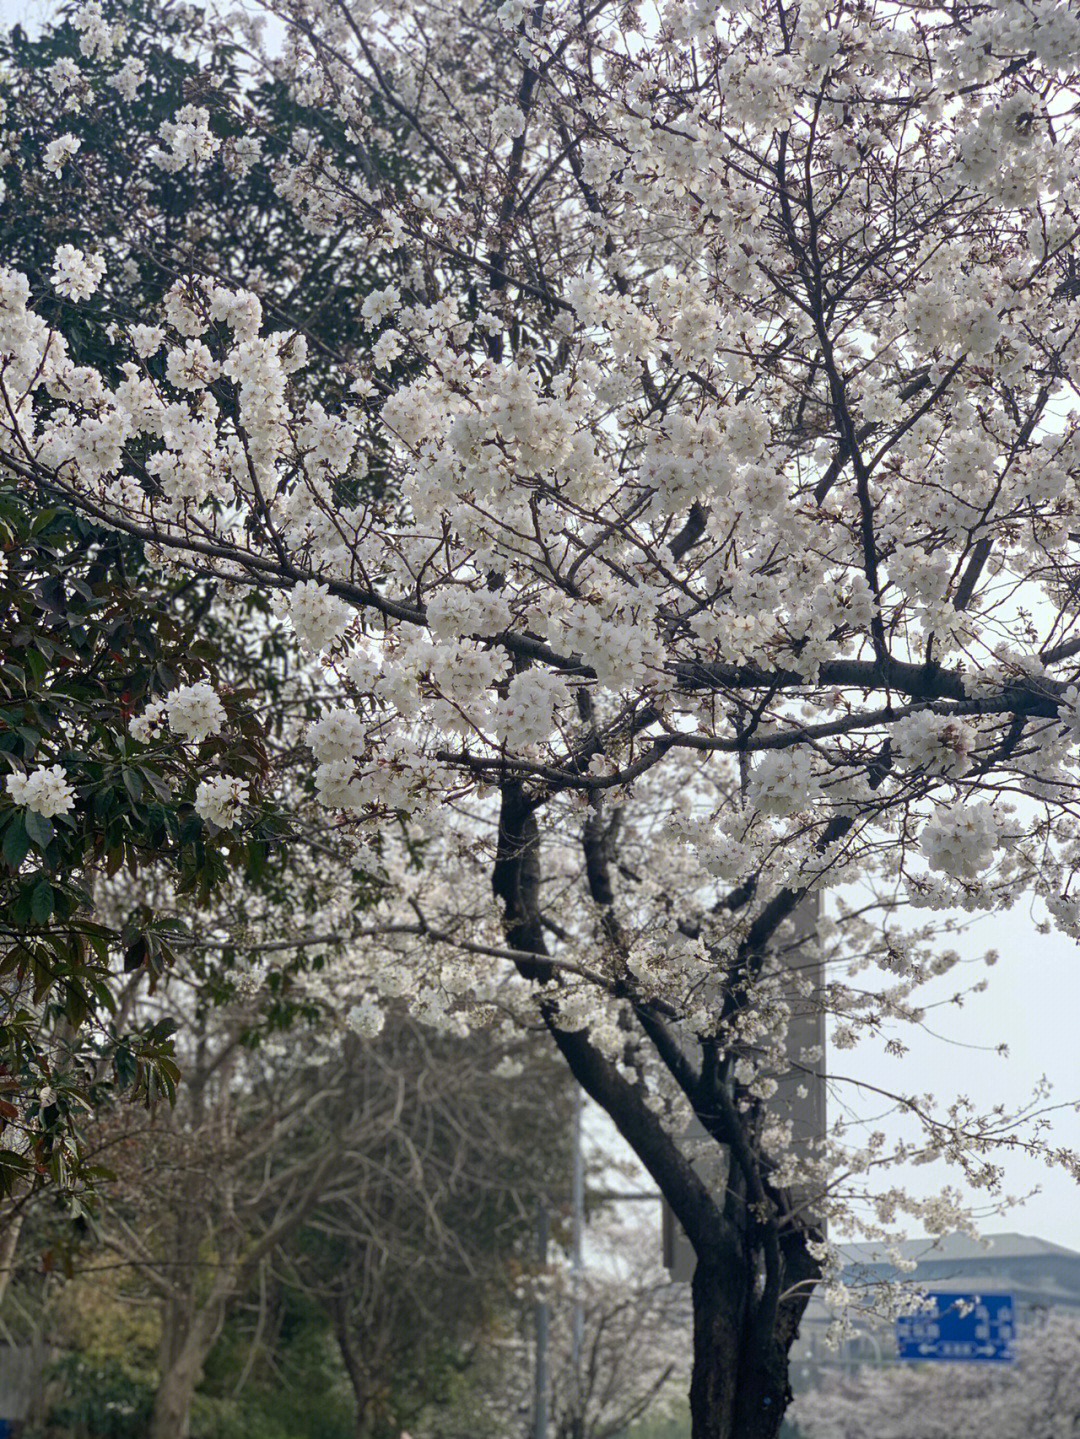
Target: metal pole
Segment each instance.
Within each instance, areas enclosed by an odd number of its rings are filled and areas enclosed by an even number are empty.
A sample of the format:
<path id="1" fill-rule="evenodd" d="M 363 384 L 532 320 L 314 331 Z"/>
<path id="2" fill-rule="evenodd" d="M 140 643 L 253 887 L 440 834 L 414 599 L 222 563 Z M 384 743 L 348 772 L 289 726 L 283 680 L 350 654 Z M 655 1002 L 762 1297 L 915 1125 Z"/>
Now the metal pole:
<path id="1" fill-rule="evenodd" d="M 585 1215 L 584 1192 L 583 1116 L 584 1096 L 580 1086 L 575 1085 L 572 1119 L 571 1220 L 571 1271 L 572 1293 L 571 1322 L 571 1359 L 574 1389 L 575 1419 L 575 1433 L 583 1431 L 584 1411 L 583 1376 L 584 1320 L 583 1289 L 584 1274 L 583 1253 L 583 1240 Z"/>
<path id="2" fill-rule="evenodd" d="M 545 1290 L 539 1289 L 535 1311 L 535 1357 L 533 1418 L 532 1439 L 548 1439 L 548 1361 L 549 1309 Z M 548 1253 L 549 1217 L 546 1202 L 541 1200 L 538 1229 L 538 1256 L 541 1271 L 540 1284 L 547 1284 L 546 1270 Z"/>

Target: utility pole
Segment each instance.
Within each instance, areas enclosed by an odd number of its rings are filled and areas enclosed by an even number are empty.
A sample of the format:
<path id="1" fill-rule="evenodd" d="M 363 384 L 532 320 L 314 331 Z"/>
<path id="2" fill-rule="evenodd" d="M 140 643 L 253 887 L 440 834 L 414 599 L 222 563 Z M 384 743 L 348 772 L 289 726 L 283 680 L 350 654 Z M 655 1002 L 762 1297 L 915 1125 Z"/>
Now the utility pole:
<path id="1" fill-rule="evenodd" d="M 535 1344 L 534 1393 L 532 1439 L 548 1439 L 548 1394 L 549 1388 L 548 1369 L 549 1307 L 545 1288 L 539 1288 L 537 1294 L 535 1313 Z M 546 1271 L 548 1258 L 549 1216 L 546 1199 L 540 1201 L 537 1251 L 541 1275 L 540 1284 L 547 1285 Z"/>
<path id="2" fill-rule="evenodd" d="M 586 1396 L 584 1390 L 585 1355 L 584 1332 L 584 1281 L 585 1277 L 584 1244 L 586 1213 L 584 1118 L 586 1104 L 584 1090 L 574 1085 L 571 1121 L 570 1232 L 570 1273 L 571 1283 L 570 1334 L 573 1413 L 568 1416 L 571 1439 L 584 1439 Z M 531 1439 L 548 1439 L 550 1366 L 549 1355 L 550 1309 L 545 1293 L 539 1291 L 535 1308 L 535 1347 L 534 1390 Z M 656 1203 L 660 1196 L 657 1190 L 642 1191 L 600 1188 L 590 1191 L 593 1201 Z M 549 1242 L 549 1212 L 545 1201 L 540 1204 L 537 1250 L 540 1268 L 546 1268 Z M 565 1193 L 558 1198 L 565 1204 Z"/>

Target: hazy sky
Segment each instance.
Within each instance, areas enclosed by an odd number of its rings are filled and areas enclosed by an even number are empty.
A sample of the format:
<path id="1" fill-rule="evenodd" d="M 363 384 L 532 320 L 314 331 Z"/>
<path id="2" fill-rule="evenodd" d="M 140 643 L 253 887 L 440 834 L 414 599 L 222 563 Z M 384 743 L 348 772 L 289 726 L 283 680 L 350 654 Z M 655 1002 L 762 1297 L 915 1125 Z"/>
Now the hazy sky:
<path id="1" fill-rule="evenodd" d="M 1025 906 L 974 923 L 968 936 L 949 942 L 973 961 L 941 982 L 937 997 L 944 999 L 982 972 L 989 978 L 988 992 L 970 999 L 960 1011 L 950 1006 L 929 1009 L 923 1031 L 907 1025 L 897 1032 L 912 1049 L 903 1060 L 882 1059 L 878 1044 L 828 1056 L 829 1070 L 907 1093 L 933 1092 L 944 1102 L 966 1093 L 980 1110 L 1023 1103 L 1044 1075 L 1054 1087 L 1049 1103 L 1074 1104 L 1080 1097 L 1080 947 L 1061 935 L 1039 936 Z M 1017 1153 L 1008 1160 L 1008 1190 L 1021 1195 L 1039 1185 L 1042 1192 L 1004 1217 L 987 1218 L 986 1230 L 1016 1229 L 1080 1250 L 1080 1187 L 1062 1171 L 1053 1171 Z M 34 30 L 53 7 L 51 0 L 0 0 L 0 24 L 21 23 Z M 1080 1151 L 1080 1112 L 1066 1107 L 1051 1115 L 1054 1143 Z M 924 1194 L 956 1179 L 945 1166 L 928 1166 L 909 1171 L 906 1186 Z M 975 958 L 991 946 L 1000 950 L 1000 960 L 993 970 L 976 972 Z M 845 1086 L 836 1088 L 830 1101 L 835 1115 L 851 1093 Z M 858 1111 L 871 1116 L 878 1111 L 864 1099 L 857 1104 Z M 1009 1047 L 1009 1058 L 1001 1059 L 994 1051 L 1002 1042 Z M 871 1126 L 889 1128 L 887 1121 Z"/>
<path id="2" fill-rule="evenodd" d="M 0 19 L 6 26 L 18 23 L 29 29 L 36 28 L 53 8 L 52 0 L 0 0 Z"/>
<path id="3" fill-rule="evenodd" d="M 961 1009 L 947 1003 L 927 1010 L 924 1027 L 900 1026 L 894 1031 L 911 1049 L 903 1059 L 881 1058 L 880 1046 L 868 1043 L 853 1051 L 829 1053 L 830 1072 L 850 1075 L 909 1094 L 934 1092 L 943 1103 L 965 1094 L 984 1112 L 998 1103 L 1021 1106 L 1045 1075 L 1053 1088 L 1047 1104 L 1066 1104 L 1049 1115 L 1054 1145 L 1080 1150 L 1080 1115 L 1075 1106 L 1080 1096 L 1080 947 L 1060 934 L 1040 935 L 1025 903 L 1007 914 L 981 917 L 966 934 L 949 940 L 948 946 L 971 958 L 924 992 L 943 1001 L 981 976 L 988 978 L 987 990 L 966 1000 Z M 1007 1191 L 1020 1195 L 1040 1185 L 1042 1192 L 1005 1216 L 986 1219 L 987 1231 L 1015 1229 L 1080 1250 L 1080 1186 L 1062 1170 L 1050 1170 L 1020 1153 L 1007 1157 Z M 908 1171 L 908 1187 L 925 1194 L 955 1180 L 956 1171 L 940 1164 Z M 1001 955 L 994 967 L 986 970 L 979 957 L 993 947 Z M 830 1101 L 836 1114 L 848 1089 L 839 1085 Z M 871 1115 L 873 1105 L 862 1099 L 858 1110 Z M 1006 1059 L 994 1052 L 1002 1042 L 1010 1049 Z M 887 1121 L 872 1127 L 891 1128 Z"/>

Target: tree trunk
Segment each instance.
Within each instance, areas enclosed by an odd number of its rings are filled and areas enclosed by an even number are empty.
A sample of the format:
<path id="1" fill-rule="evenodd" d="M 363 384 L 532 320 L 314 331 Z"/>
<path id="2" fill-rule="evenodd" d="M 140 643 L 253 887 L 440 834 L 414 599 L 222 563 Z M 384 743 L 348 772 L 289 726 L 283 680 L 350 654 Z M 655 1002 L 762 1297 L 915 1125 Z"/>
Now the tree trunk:
<path id="1" fill-rule="evenodd" d="M 735 1439 L 733 1428 L 746 1304 L 743 1276 L 733 1274 L 704 1259 L 698 1259 L 692 1283 L 693 1335 L 693 1362 L 690 1392 L 692 1439 Z"/>
<path id="2" fill-rule="evenodd" d="M 341 1357 L 353 1392 L 355 1408 L 354 1431 L 355 1439 L 371 1439 L 372 1429 L 372 1407 L 368 1376 L 353 1343 L 350 1327 L 348 1302 L 343 1295 L 335 1298 L 332 1308 L 335 1333 Z"/>
<path id="3" fill-rule="evenodd" d="M 808 1249 L 808 1236 L 789 1229 L 780 1241 L 782 1272 L 780 1301 L 771 1305 L 753 1281 L 758 1267 L 752 1248 L 741 1264 L 699 1258 L 692 1285 L 693 1325 L 693 1365 L 690 1399 L 693 1439 L 776 1439 L 792 1396 L 789 1384 L 790 1351 L 821 1268 Z"/>
<path id="4" fill-rule="evenodd" d="M 18 1242 L 23 1221 L 22 1209 L 8 1215 L 0 1234 L 0 1304 L 1 1306 L 14 1268 Z"/>
<path id="5" fill-rule="evenodd" d="M 162 1375 L 156 1393 L 149 1434 L 149 1439 L 188 1439 L 190 1428 L 190 1414 L 196 1389 L 201 1373 L 201 1365 L 195 1368 L 178 1364 Z"/>
<path id="6" fill-rule="evenodd" d="M 225 1311 L 224 1300 L 216 1296 L 193 1314 L 175 1314 L 165 1318 L 161 1349 L 161 1371 L 153 1409 L 148 1439 L 188 1439 L 192 1406 L 205 1363 L 220 1333 Z"/>
<path id="7" fill-rule="evenodd" d="M 765 1345 L 757 1345 L 752 1341 L 744 1346 L 737 1379 L 734 1420 L 732 1434 L 734 1439 L 775 1439 L 792 1396 L 788 1381 L 789 1356 L 787 1350 L 772 1336 Z"/>

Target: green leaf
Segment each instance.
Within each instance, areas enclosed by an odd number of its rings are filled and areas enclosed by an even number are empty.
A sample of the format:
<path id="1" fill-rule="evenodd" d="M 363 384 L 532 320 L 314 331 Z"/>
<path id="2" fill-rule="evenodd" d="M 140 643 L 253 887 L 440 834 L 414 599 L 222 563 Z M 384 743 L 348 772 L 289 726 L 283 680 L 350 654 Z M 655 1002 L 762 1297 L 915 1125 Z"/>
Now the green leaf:
<path id="1" fill-rule="evenodd" d="M 147 781 L 159 799 L 167 803 L 173 799 L 173 788 L 164 777 L 149 769 L 145 769 L 139 772 L 143 779 Z"/>
<path id="2" fill-rule="evenodd" d="M 55 833 L 54 827 L 50 819 L 32 810 L 26 810 L 25 815 L 25 828 L 30 839 L 41 851 L 45 850 L 54 837 Z"/>
<path id="3" fill-rule="evenodd" d="M 29 851 L 30 841 L 25 824 L 26 812 L 20 810 L 12 817 L 4 836 L 2 851 L 4 861 L 13 872 L 18 870 Z"/>
<path id="4" fill-rule="evenodd" d="M 38 512 L 34 517 L 29 528 L 30 537 L 36 536 L 48 527 L 57 516 L 58 510 L 54 508 L 48 508 Z"/>
<path id="5" fill-rule="evenodd" d="M 76 983 L 68 983 L 66 995 L 65 1011 L 68 1019 L 74 1028 L 78 1028 L 85 1020 L 89 1011 L 88 997 L 82 986 Z"/>
<path id="6" fill-rule="evenodd" d="M 265 871 L 267 862 L 267 846 L 261 842 L 253 839 L 247 845 L 247 868 L 248 878 L 253 882 L 257 882 Z"/>
<path id="7" fill-rule="evenodd" d="M 131 972 L 143 966 L 149 960 L 149 947 L 146 935 L 139 935 L 134 941 L 127 946 L 124 952 L 123 965 L 125 972 Z"/>
<path id="8" fill-rule="evenodd" d="M 42 878 L 34 888 L 31 901 L 31 913 L 35 922 L 42 925 L 46 925 L 54 910 L 54 894 L 52 886 L 47 879 Z"/>
<path id="9" fill-rule="evenodd" d="M 138 1062 L 132 1050 L 125 1042 L 117 1046 L 114 1058 L 114 1065 L 119 1086 L 123 1089 L 129 1087 L 138 1077 Z"/>
<path id="10" fill-rule="evenodd" d="M 165 1017 L 155 1022 L 145 1031 L 144 1038 L 148 1043 L 161 1044 L 170 1039 L 179 1027 L 178 1021 L 171 1017 Z"/>
<path id="11" fill-rule="evenodd" d="M 40 687 L 44 686 L 46 674 L 46 663 L 44 658 L 37 648 L 27 648 L 25 655 L 25 662 L 35 683 Z"/>
<path id="12" fill-rule="evenodd" d="M 88 931 L 87 938 L 101 966 L 108 966 L 110 955 L 108 940 L 104 935 Z"/>
<path id="13" fill-rule="evenodd" d="M 122 776 L 125 787 L 133 802 L 138 803 L 144 792 L 143 778 L 139 771 L 126 766 L 122 771 Z"/>
<path id="14" fill-rule="evenodd" d="M 146 1103 L 149 1107 L 155 1092 L 164 1096 L 171 1105 L 175 1104 L 177 1092 L 181 1077 L 178 1067 L 170 1059 L 158 1058 L 146 1061 Z"/>

